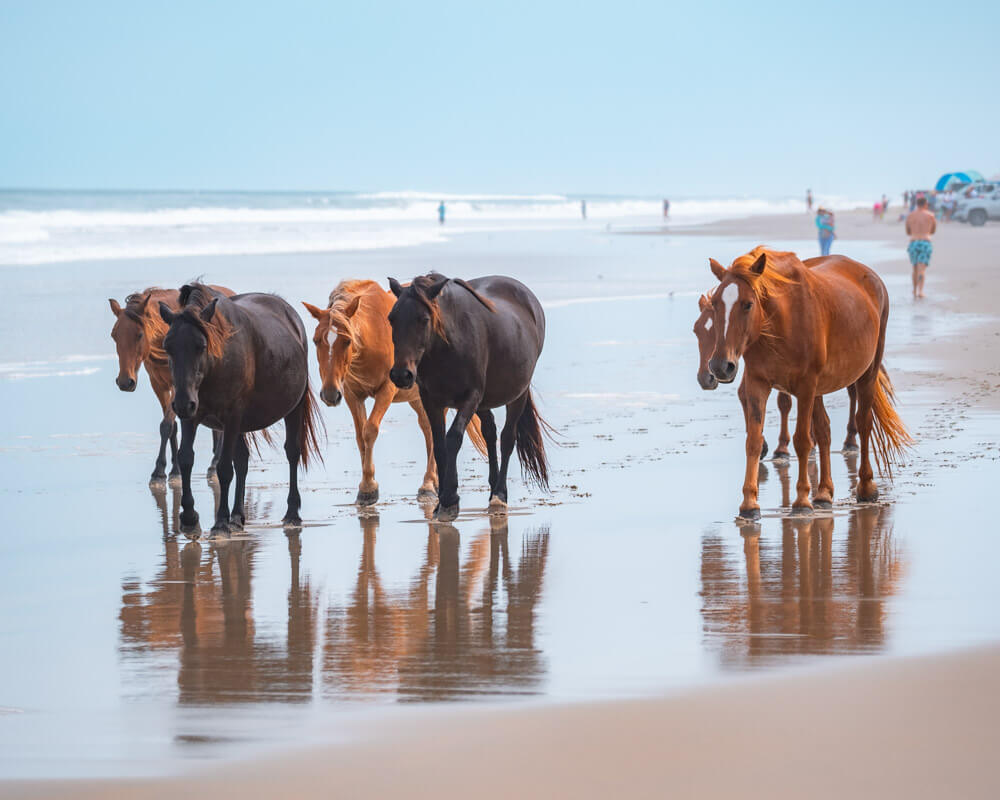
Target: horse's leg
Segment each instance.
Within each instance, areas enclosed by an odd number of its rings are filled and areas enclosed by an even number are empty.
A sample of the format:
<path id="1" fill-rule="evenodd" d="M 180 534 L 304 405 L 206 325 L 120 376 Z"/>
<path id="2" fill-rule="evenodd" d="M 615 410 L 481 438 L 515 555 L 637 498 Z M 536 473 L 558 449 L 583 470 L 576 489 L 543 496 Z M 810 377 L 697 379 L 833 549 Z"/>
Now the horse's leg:
<path id="1" fill-rule="evenodd" d="M 439 494 L 439 504 L 436 516 L 439 521 L 450 521 L 458 515 L 459 505 L 457 466 L 458 453 L 463 442 L 465 431 L 473 415 L 477 411 L 482 395 L 474 390 L 464 400 L 458 408 L 446 436 L 447 465 L 443 473 L 439 470 L 440 485 Z"/>
<path id="2" fill-rule="evenodd" d="M 760 510 L 758 502 L 759 461 L 763 436 L 763 427 L 765 408 L 770 388 L 765 382 L 752 382 L 747 375 L 744 380 L 745 390 L 745 411 L 747 434 L 745 447 L 746 459 L 746 467 L 743 491 L 743 500 L 738 514 L 741 518 L 755 520 L 760 518 Z"/>
<path id="3" fill-rule="evenodd" d="M 842 449 L 845 452 L 854 452 L 858 450 L 857 441 L 857 434 L 858 430 L 856 424 L 857 398 L 857 392 L 856 383 L 847 387 L 850 403 L 846 437 Z"/>
<path id="4" fill-rule="evenodd" d="M 180 483 L 181 472 L 178 460 L 178 451 L 179 447 L 178 440 L 178 426 L 172 408 L 171 409 L 171 422 L 170 443 L 172 468 L 168 476 L 168 481 L 175 486 Z"/>
<path id="5" fill-rule="evenodd" d="M 744 413 L 745 421 L 747 417 L 745 378 L 740 384 L 738 391 L 738 399 L 739 399 Z M 759 457 L 762 461 L 766 457 L 769 448 L 765 438 L 762 437 L 761 451 Z"/>
<path id="6" fill-rule="evenodd" d="M 507 477 L 510 458 L 516 443 L 517 423 L 524 410 L 529 393 L 525 393 L 506 406 L 506 414 L 505 423 L 500 435 L 500 461 L 498 475 L 491 495 L 490 506 L 506 507 L 508 498 L 507 487 Z"/>
<path id="7" fill-rule="evenodd" d="M 237 530 L 241 530 L 244 526 L 246 518 L 244 505 L 246 480 L 248 471 L 249 449 L 246 436 L 239 436 L 234 449 L 233 461 L 236 477 L 232 512 L 230 516 L 230 525 Z"/>
<path id="8" fill-rule="evenodd" d="M 784 392 L 779 392 L 778 397 L 777 404 L 780 414 L 780 429 L 778 445 L 773 455 L 773 460 L 786 460 L 790 459 L 790 455 L 788 447 L 790 440 L 789 421 L 789 417 L 792 406 L 792 399 L 790 395 Z"/>
<path id="9" fill-rule="evenodd" d="M 210 480 L 216 477 L 217 473 L 218 465 L 222 452 L 223 440 L 223 436 L 222 432 L 212 429 L 213 445 L 213 456 L 205 477 Z"/>
<path id="10" fill-rule="evenodd" d="M 166 448 L 173 430 L 174 413 L 171 404 L 171 391 L 169 387 L 165 387 L 154 378 L 150 372 L 150 382 L 153 389 L 161 406 L 162 418 L 159 428 L 160 442 L 157 456 L 149 483 L 150 487 L 159 487 L 164 485 L 167 479 L 166 470 Z"/>
<path id="11" fill-rule="evenodd" d="M 222 434 L 223 438 L 222 449 L 217 467 L 217 473 L 219 488 L 219 498 L 216 510 L 215 522 L 212 528 L 212 535 L 226 534 L 230 533 L 230 518 L 229 489 L 234 473 L 234 456 L 237 442 L 243 438 L 236 430 L 238 426 L 231 423 L 224 425 Z"/>
<path id="12" fill-rule="evenodd" d="M 422 393 L 421 400 L 432 433 L 434 455 L 438 474 L 439 494 L 439 500 L 434 513 L 436 517 L 442 508 L 441 499 L 444 495 L 445 488 L 447 484 L 449 462 L 445 428 L 445 408 L 432 403 Z"/>
<path id="13" fill-rule="evenodd" d="M 438 475 L 434 453 L 433 438 L 430 424 L 425 411 L 419 400 L 415 399 L 409 403 L 417 416 L 420 427 L 425 439 L 427 462 L 423 481 L 417 493 L 418 500 L 437 499 Z"/>
<path id="14" fill-rule="evenodd" d="M 827 508 L 832 507 L 834 488 L 831 471 L 830 457 L 831 435 L 830 421 L 824 405 L 822 396 L 817 396 L 814 402 L 813 411 L 812 429 L 819 449 L 819 482 L 813 497 L 813 502 L 816 507 Z"/>
<path id="15" fill-rule="evenodd" d="M 812 446 L 811 424 L 815 397 L 815 389 L 811 388 L 797 395 L 798 402 L 796 428 L 794 433 L 793 442 L 798 460 L 798 468 L 799 474 L 796 486 L 796 496 L 792 509 L 811 510 L 812 506 L 809 496 L 811 487 L 808 472 L 808 464 Z"/>
<path id="16" fill-rule="evenodd" d="M 855 384 L 857 395 L 857 409 L 856 420 L 860 441 L 860 462 L 856 495 L 859 502 L 871 502 L 877 500 L 879 495 L 873 476 L 873 472 L 870 460 L 870 440 L 873 423 L 873 406 L 876 382 L 878 378 L 878 369 L 870 370 Z"/>
<path id="17" fill-rule="evenodd" d="M 497 433 L 494 416 L 491 409 L 481 409 L 477 411 L 481 426 L 481 431 L 486 443 L 489 463 L 489 485 L 492 500 L 499 472 L 497 459 L 496 444 Z"/>
<path id="18" fill-rule="evenodd" d="M 299 513 L 301 505 L 301 500 L 297 485 L 297 472 L 301 453 L 300 438 L 302 426 L 307 423 L 304 417 L 305 401 L 305 393 L 293 411 L 284 418 L 286 435 L 284 447 L 289 466 L 289 487 L 286 513 L 282 521 L 284 525 L 296 527 L 301 526 L 301 519 Z"/>
<path id="19" fill-rule="evenodd" d="M 198 515 L 194 508 L 194 502 L 191 490 L 191 473 L 194 462 L 194 452 L 193 447 L 197 429 L 197 425 L 189 419 L 181 420 L 181 440 L 178 455 L 181 470 L 182 484 L 180 523 L 181 531 L 185 533 L 193 532 L 197 528 L 199 519 Z"/>
<path id="20" fill-rule="evenodd" d="M 379 433 L 381 421 L 391 404 L 396 393 L 396 386 L 388 381 L 375 393 L 372 411 L 364 425 L 362 433 L 363 450 L 362 455 L 362 465 L 363 473 L 362 480 L 356 500 L 356 504 L 364 506 L 374 504 L 379 498 L 378 484 L 375 480 L 374 457 L 374 447 Z"/>

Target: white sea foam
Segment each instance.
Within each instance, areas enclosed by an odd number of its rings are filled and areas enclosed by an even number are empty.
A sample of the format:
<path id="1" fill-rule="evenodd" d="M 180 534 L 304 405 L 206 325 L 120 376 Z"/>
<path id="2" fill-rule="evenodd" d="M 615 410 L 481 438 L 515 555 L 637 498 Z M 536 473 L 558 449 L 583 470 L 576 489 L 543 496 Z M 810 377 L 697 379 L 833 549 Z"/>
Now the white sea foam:
<path id="1" fill-rule="evenodd" d="M 72 366 L 74 365 L 116 360 L 117 356 L 112 354 L 93 355 L 77 354 L 73 354 L 49 360 L 10 362 L 0 363 L 0 379 L 13 381 L 37 378 L 77 376 L 82 376 L 95 374 L 101 370 L 101 366 Z"/>

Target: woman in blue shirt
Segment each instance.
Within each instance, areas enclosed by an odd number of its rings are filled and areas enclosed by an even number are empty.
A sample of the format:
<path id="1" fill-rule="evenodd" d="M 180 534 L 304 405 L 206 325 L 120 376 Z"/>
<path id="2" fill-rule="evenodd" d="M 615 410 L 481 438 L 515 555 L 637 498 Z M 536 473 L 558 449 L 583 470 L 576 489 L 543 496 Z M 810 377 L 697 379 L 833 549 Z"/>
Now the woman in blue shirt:
<path id="1" fill-rule="evenodd" d="M 833 213 L 823 208 L 819 208 L 815 219 L 815 223 L 818 229 L 819 243 L 822 257 L 829 255 L 833 239 L 835 238 L 834 217 Z"/>

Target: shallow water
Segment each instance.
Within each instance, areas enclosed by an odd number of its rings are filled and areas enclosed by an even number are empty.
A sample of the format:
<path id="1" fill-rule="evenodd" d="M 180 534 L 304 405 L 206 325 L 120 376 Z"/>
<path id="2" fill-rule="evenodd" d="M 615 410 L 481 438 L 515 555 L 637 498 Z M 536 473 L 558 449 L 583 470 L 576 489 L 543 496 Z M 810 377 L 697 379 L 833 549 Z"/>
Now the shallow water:
<path id="1" fill-rule="evenodd" d="M 357 716 L 392 715 L 436 702 L 545 702 L 645 695 L 838 656 L 922 653 L 995 639 L 1000 631 L 992 528 L 971 499 L 990 493 L 1000 470 L 990 444 L 997 421 L 928 383 L 900 394 L 900 408 L 921 444 L 877 505 L 858 506 L 850 500 L 856 457 L 834 455 L 835 508 L 807 519 L 787 509 L 797 467 L 768 462 L 761 467 L 761 524 L 735 525 L 743 468 L 742 416 L 732 387 L 703 393 L 695 383 L 694 292 L 710 285 L 707 254 L 725 261 L 754 242 L 536 232 L 456 237 L 452 242 L 404 251 L 318 256 L 188 259 L 5 269 L 17 312 L 0 323 L 8 361 L 0 373 L 0 522 L 0 638 L 0 776 L 159 773 L 210 760 L 351 735 Z M 360 469 L 347 410 L 324 408 L 330 439 L 325 462 L 302 478 L 304 530 L 293 534 L 280 529 L 288 472 L 277 450 L 252 463 L 248 491 L 251 525 L 240 537 L 191 540 L 177 533 L 177 490 L 152 491 L 145 485 L 156 449 L 156 403 L 145 384 L 133 396 L 117 392 L 106 298 L 152 283 L 171 284 L 201 272 L 214 281 L 320 302 L 340 277 L 414 274 L 432 266 L 453 275 L 511 272 L 535 287 L 547 306 L 549 339 L 535 379 L 543 413 L 562 434 L 550 451 L 554 474 L 551 496 L 528 491 L 514 479 L 508 519 L 488 517 L 484 462 L 468 447 L 460 459 L 463 514 L 452 525 L 432 525 L 413 497 L 422 475 L 423 442 L 410 409 L 396 406 L 385 419 L 375 459 L 383 502 L 362 514 L 352 505 Z M 929 369 L 911 356 L 893 359 L 916 339 L 953 335 L 972 320 L 936 317 L 905 302 L 906 283 L 896 280 L 888 362 L 897 372 Z M 204 479 L 208 436 L 201 432 L 194 495 L 203 520 L 211 515 L 213 489 Z M 845 426 L 845 395 L 828 399 L 836 443 Z M 844 250 L 865 261 L 888 253 L 876 244 Z M 765 434 L 776 445 L 774 403 Z M 71 336 L 50 321 L 73 320 Z"/>

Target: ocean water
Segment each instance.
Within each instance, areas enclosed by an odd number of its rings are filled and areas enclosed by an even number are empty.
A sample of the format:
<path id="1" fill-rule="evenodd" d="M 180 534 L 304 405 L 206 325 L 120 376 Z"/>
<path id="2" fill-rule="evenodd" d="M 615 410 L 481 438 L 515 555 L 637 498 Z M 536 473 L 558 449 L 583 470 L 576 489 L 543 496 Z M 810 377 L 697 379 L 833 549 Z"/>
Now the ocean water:
<path id="1" fill-rule="evenodd" d="M 662 198 L 544 195 L 435 194 L 418 192 L 139 192 L 0 191 L 0 265 L 25 265 L 75 261 L 178 256 L 353 251 L 430 244 L 462 232 L 593 227 L 638 228 L 662 225 Z M 803 211 L 802 198 L 729 197 L 725 198 L 676 198 L 671 201 L 670 224 L 685 225 L 758 214 Z M 864 205 L 845 198 L 819 198 L 836 209 Z M 438 225 L 437 208 L 442 200 L 447 205 L 446 225 Z M 588 220 L 581 219 L 581 202 L 587 201 Z"/>

